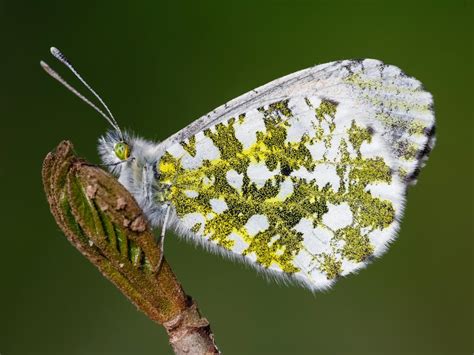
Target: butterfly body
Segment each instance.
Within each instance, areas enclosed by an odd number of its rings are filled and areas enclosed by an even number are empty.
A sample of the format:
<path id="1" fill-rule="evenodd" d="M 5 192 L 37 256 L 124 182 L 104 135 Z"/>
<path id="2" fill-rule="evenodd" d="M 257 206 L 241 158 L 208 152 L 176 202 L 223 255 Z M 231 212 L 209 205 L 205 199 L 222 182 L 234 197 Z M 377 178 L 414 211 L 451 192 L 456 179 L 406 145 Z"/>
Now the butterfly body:
<path id="1" fill-rule="evenodd" d="M 279 279 L 295 281 L 312 290 L 328 288 L 338 277 L 354 272 L 363 267 L 374 257 L 380 256 L 395 237 L 403 211 L 406 188 L 415 182 L 418 174 L 434 144 L 434 120 L 431 95 L 425 91 L 417 80 L 407 76 L 398 69 L 375 60 L 348 60 L 321 65 L 292 74 L 251 91 L 205 115 L 163 142 L 157 143 L 112 131 L 99 140 L 99 151 L 104 163 L 110 165 L 122 184 L 133 194 L 153 225 L 161 228 L 169 211 L 168 227 L 177 233 L 209 249 L 245 262 Z M 130 156 L 120 160 L 115 145 L 124 141 L 130 146 Z"/>

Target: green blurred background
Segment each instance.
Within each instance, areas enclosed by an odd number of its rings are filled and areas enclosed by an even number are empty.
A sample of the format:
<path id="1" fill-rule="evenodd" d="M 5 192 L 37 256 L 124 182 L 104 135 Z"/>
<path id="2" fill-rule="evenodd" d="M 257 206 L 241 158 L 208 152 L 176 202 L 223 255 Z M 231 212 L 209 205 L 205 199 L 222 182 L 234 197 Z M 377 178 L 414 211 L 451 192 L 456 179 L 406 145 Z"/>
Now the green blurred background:
<path id="1" fill-rule="evenodd" d="M 299 287 L 286 287 L 267 282 L 255 272 L 194 247 L 171 236 L 167 240 L 167 258 L 189 294 L 194 297 L 212 325 L 218 345 L 225 354 L 365 354 L 369 353 L 466 354 L 473 352 L 473 279 L 472 248 L 473 226 L 472 156 L 473 112 L 473 1 L 460 1 L 180 1 L 159 2 L 31 1 L 0 1 L 1 74 L 0 97 L 1 202 L 0 271 L 0 354 L 169 354 L 165 332 L 140 313 L 69 244 L 51 217 L 42 189 L 40 173 L 43 157 L 63 139 L 72 139 L 78 153 L 97 163 L 96 140 L 108 127 L 102 118 L 42 72 L 38 62 L 44 58 L 83 91 L 79 84 L 48 54 L 50 45 L 59 46 L 110 105 L 122 126 L 150 139 L 163 139 L 208 111 L 234 97 L 278 77 L 312 65 L 345 58 L 377 58 L 396 65 L 423 82 L 434 95 L 439 141 L 416 187 L 409 190 L 408 204 L 399 237 L 386 255 L 358 275 L 341 280 L 332 290 L 314 295 Z"/>

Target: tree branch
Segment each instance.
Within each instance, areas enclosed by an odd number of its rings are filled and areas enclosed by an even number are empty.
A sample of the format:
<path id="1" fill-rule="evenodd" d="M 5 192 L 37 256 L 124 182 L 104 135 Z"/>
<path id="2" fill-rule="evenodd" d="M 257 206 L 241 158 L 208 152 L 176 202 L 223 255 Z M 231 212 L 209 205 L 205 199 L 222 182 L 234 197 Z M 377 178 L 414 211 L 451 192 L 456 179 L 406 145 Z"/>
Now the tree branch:
<path id="1" fill-rule="evenodd" d="M 71 243 L 100 270 L 102 274 L 118 287 L 126 297 L 152 320 L 164 326 L 169 336 L 170 343 L 176 354 L 191 354 L 218 353 L 208 321 L 201 316 L 196 304 L 191 297 L 186 295 L 165 259 L 159 269 L 160 251 L 144 215 L 133 197 L 115 178 L 98 167 L 88 164 L 74 155 L 71 142 L 62 141 L 54 152 L 49 153 L 44 160 L 42 174 L 44 186 L 51 211 L 56 221 Z"/>

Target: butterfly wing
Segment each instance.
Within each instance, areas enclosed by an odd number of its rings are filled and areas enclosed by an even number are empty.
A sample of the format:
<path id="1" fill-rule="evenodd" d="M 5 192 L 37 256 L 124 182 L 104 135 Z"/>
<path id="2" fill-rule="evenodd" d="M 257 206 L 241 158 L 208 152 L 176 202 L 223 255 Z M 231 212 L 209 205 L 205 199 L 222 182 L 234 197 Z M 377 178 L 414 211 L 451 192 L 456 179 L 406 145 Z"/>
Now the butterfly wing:
<path id="1" fill-rule="evenodd" d="M 284 278 L 298 281 L 311 289 L 327 288 L 339 275 L 346 275 L 364 266 L 371 257 L 380 255 L 394 237 L 403 208 L 403 199 L 406 186 L 397 173 L 399 166 L 386 140 L 374 130 L 363 108 L 354 106 L 352 102 L 332 101 L 320 96 L 306 96 L 283 100 L 249 110 L 220 121 L 178 143 L 169 146 L 158 164 L 160 174 L 159 185 L 169 187 L 166 199 L 173 205 L 173 214 L 177 229 L 194 240 L 230 256 L 240 257 L 254 266 Z"/>
<path id="2" fill-rule="evenodd" d="M 432 109 L 432 95 L 426 92 L 419 81 L 403 73 L 399 68 L 371 59 L 363 60 L 345 60 L 319 65 L 288 75 L 249 92 L 217 108 L 213 111 L 195 121 L 163 142 L 162 147 L 167 148 L 197 134 L 198 132 L 246 112 L 276 102 L 298 97 L 318 96 L 334 102 L 343 102 L 364 112 L 364 117 L 368 123 L 387 143 L 394 160 L 398 160 L 397 174 L 408 183 L 416 182 L 417 176 L 435 143 L 434 130 L 434 115 Z"/>

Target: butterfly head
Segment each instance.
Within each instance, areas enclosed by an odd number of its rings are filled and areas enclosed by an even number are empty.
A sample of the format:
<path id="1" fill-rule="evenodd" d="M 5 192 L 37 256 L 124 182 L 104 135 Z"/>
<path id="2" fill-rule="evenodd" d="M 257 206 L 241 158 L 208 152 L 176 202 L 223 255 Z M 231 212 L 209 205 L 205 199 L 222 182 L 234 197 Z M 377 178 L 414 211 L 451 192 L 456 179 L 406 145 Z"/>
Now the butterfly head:
<path id="1" fill-rule="evenodd" d="M 141 172 L 146 165 L 153 165 L 163 155 L 163 150 L 156 142 L 152 142 L 138 137 L 126 131 L 120 132 L 114 129 L 106 131 L 108 132 L 99 138 L 98 151 L 104 165 L 113 173 L 119 175 L 126 171 L 133 172 L 134 177 Z"/>
<path id="2" fill-rule="evenodd" d="M 134 139 L 126 132 L 117 132 L 115 129 L 107 131 L 108 132 L 99 138 L 99 142 L 98 149 L 103 165 L 108 168 L 110 172 L 119 175 L 122 170 L 134 160 L 135 151 L 134 146 Z"/>

